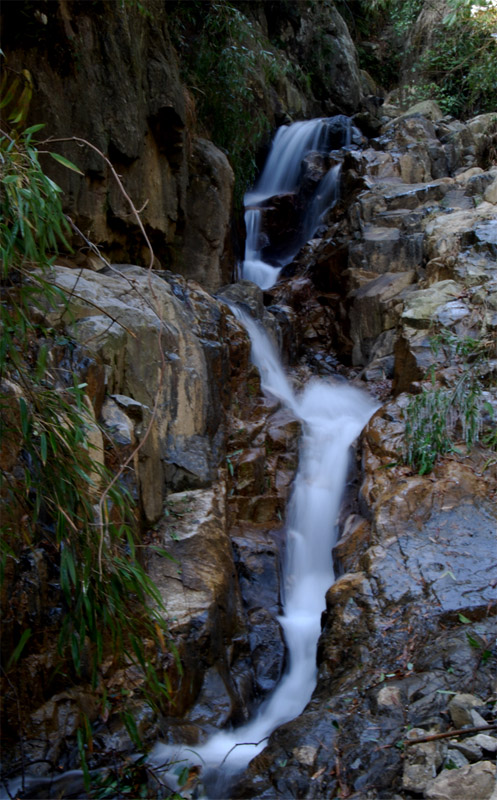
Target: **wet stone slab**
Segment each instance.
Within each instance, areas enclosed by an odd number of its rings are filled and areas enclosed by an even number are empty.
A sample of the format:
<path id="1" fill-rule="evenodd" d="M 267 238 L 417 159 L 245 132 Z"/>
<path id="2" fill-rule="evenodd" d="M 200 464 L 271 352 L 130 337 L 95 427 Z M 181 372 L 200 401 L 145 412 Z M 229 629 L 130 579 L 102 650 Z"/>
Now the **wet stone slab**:
<path id="1" fill-rule="evenodd" d="M 442 508 L 435 512 L 418 527 L 415 520 L 408 521 L 404 533 L 386 545 L 382 545 L 370 552 L 371 575 L 381 589 L 383 603 L 396 602 L 407 597 L 425 600 L 441 614 L 451 614 L 470 609 L 476 618 L 485 613 L 487 606 L 497 602 L 497 588 L 491 583 L 497 572 L 496 532 L 497 528 L 496 510 L 490 504 L 466 502 L 454 507 Z"/>

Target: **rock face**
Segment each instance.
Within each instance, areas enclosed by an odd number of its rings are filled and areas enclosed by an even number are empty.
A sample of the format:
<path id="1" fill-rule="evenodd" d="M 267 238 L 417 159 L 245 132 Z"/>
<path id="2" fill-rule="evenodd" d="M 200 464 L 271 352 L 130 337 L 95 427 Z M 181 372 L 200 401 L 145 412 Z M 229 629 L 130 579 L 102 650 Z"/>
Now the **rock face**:
<path id="1" fill-rule="evenodd" d="M 84 178 L 49 159 L 44 166 L 64 191 L 66 208 L 83 233 L 98 245 L 108 260 L 147 265 L 148 255 L 136 219 L 111 170 L 111 164 L 138 212 L 155 251 L 156 265 L 199 280 L 204 287 L 214 291 L 233 277 L 231 226 L 233 172 L 225 154 L 205 137 L 205 125 L 197 124 L 195 101 L 187 86 L 192 77 L 185 78 L 188 67 L 173 44 L 172 34 L 182 26 L 180 8 L 154 0 L 147 0 L 147 4 L 100 2 L 96 6 L 62 1 L 52 3 L 44 12 L 10 3 L 2 8 L 3 47 L 9 67 L 17 74 L 27 69 L 34 86 L 28 124 L 45 122 L 44 135 L 58 139 L 57 151 L 74 161 L 84 174 Z M 224 8 L 236 30 L 245 30 L 239 45 L 247 55 L 247 63 L 253 64 L 250 74 L 257 110 L 262 116 L 261 130 L 274 128 L 276 118 L 326 114 L 335 108 L 349 112 L 358 109 L 361 93 L 355 50 L 344 22 L 333 7 L 302 4 L 298 14 L 286 8 L 272 20 L 270 8 L 258 3 L 239 10 Z M 315 96 L 290 77 L 297 74 L 312 73 Z M 274 64 L 286 65 L 269 78 L 262 54 L 274 53 Z M 229 152 L 239 132 L 237 124 L 222 140 Z M 268 25 L 274 42 L 276 26 L 282 25 L 286 34 L 278 39 L 282 50 L 268 40 Z M 204 94 L 200 77 L 194 81 L 195 89 Z M 239 127 L 248 125 L 240 107 Z M 315 46 L 327 56 L 325 69 Z M 81 247 L 81 239 L 75 236 L 76 248 Z M 239 80 L 248 80 L 243 69 Z"/>
<path id="2" fill-rule="evenodd" d="M 166 654 L 164 664 L 170 689 L 169 704 L 164 710 L 164 737 L 171 742 L 196 743 L 221 726 L 244 721 L 253 707 L 277 682 L 283 670 L 285 651 L 279 622 L 281 533 L 291 481 L 296 467 L 300 424 L 274 399 L 261 396 L 259 374 L 251 364 L 249 338 L 226 304 L 182 277 L 129 265 L 114 265 L 101 272 L 57 266 L 52 269 L 51 282 L 65 291 L 67 300 L 45 309 L 45 324 L 67 329 L 72 345 L 60 357 L 60 369 L 75 371 L 87 386 L 90 422 L 100 421 L 98 450 L 114 470 L 134 454 L 123 480 L 136 500 L 143 536 L 140 548 L 168 613 L 168 627 L 179 658 Z M 24 758 L 31 762 L 35 791 L 45 792 L 44 776 L 56 762 L 71 766 L 72 750 L 83 712 L 102 738 L 96 754 L 108 750 L 130 753 L 135 747 L 117 715 L 102 721 L 98 699 L 88 686 L 64 692 L 60 680 L 51 692 L 50 675 L 56 664 L 57 624 L 57 567 L 42 546 L 35 552 L 25 551 L 14 569 L 8 568 L 1 597 L 4 619 L 2 646 L 8 654 L 16 645 L 15 631 L 29 625 L 44 644 L 41 653 L 34 648 L 18 667 L 23 693 L 19 707 L 6 684 L 3 713 L 12 746 L 4 749 L 9 764 L 17 759 L 15 728 L 20 719 L 43 743 L 24 741 Z M 122 686 L 137 688 L 142 680 L 134 667 L 116 670 L 110 662 L 102 665 L 101 683 L 112 695 Z M 277 317 L 264 309 L 261 292 L 256 286 L 237 286 L 237 300 L 252 304 L 274 329 L 276 340 L 282 337 Z M 131 710 L 144 741 L 153 742 L 159 735 L 155 716 L 145 703 L 135 700 Z M 18 454 L 13 441 L 2 446 L 2 467 L 14 471 Z M 21 389 L 15 384 L 5 387 L 5 396 L 16 398 Z"/>
<path id="3" fill-rule="evenodd" d="M 86 382 L 89 403 L 107 436 L 95 444 L 121 464 L 140 443 L 126 481 L 138 504 L 149 568 L 169 611 L 169 626 L 183 669 L 168 655 L 164 665 L 172 697 L 160 720 L 138 699 L 132 710 L 143 741 L 196 744 L 220 727 L 242 722 L 276 684 L 285 666 L 285 651 L 278 619 L 280 604 L 279 563 L 285 507 L 297 461 L 298 422 L 274 398 L 261 396 L 259 374 L 250 364 L 248 338 L 224 300 L 244 302 L 281 343 L 290 341 L 289 358 L 302 358 L 299 374 L 347 374 L 363 379 L 385 399 L 363 436 L 356 489 L 352 478 L 340 522 L 344 535 L 334 554 L 341 577 L 328 591 L 318 654 L 318 682 L 312 699 L 300 717 L 279 728 L 230 793 L 234 797 L 326 797 L 385 798 L 491 796 L 496 744 L 493 726 L 481 738 L 454 733 L 440 740 L 428 738 L 461 726 L 486 727 L 494 715 L 495 553 L 497 464 L 493 450 L 460 451 L 436 462 L 434 472 L 420 476 L 405 464 L 405 413 L 411 390 L 419 391 L 431 366 L 441 386 L 455 386 L 460 379 L 460 363 L 452 351 L 433 352 L 430 339 L 441 328 L 453 336 L 496 335 L 494 167 L 485 160 L 490 118 L 478 118 L 465 125 L 417 111 L 387 119 L 367 148 L 342 154 L 348 199 L 332 213 L 326 233 L 305 247 L 291 277 L 268 294 L 242 283 L 213 296 L 197 283 L 163 270 L 113 263 L 96 272 L 88 260 L 78 269 L 54 265 L 51 280 L 66 292 L 69 302 L 45 310 L 46 323 L 70 333 L 73 343 L 60 362 Z M 144 63 L 134 47 L 144 47 L 150 57 L 140 77 L 146 88 L 133 123 L 120 125 L 113 98 L 118 76 L 110 68 L 108 116 L 92 118 L 98 145 L 122 168 L 140 203 L 152 196 L 141 217 L 162 261 L 202 278 L 210 289 L 221 284 L 233 176 L 225 156 L 206 139 L 187 139 L 188 104 L 165 28 L 155 30 L 140 17 L 141 38 L 127 29 L 130 71 L 121 80 L 127 88 L 133 67 Z M 35 734 L 23 747 L 31 761 L 41 761 L 38 778 L 52 766 L 73 767 L 77 760 L 76 731 L 84 713 L 103 749 L 130 755 L 135 747 L 116 717 L 106 720 L 88 687 L 78 691 L 47 683 L 56 652 L 45 633 L 46 649 L 23 658 L 22 724 Z M 51 630 L 48 609 L 57 604 L 57 573 L 43 549 L 25 554 L 3 597 L 18 625 L 30 623 Z M 110 188 L 100 160 L 90 151 L 84 156 L 85 186 L 73 201 L 101 234 L 119 252 L 131 230 L 122 196 Z M 86 37 L 80 75 L 67 74 L 68 93 L 75 99 L 96 51 L 111 52 L 116 40 L 97 29 L 95 20 L 80 11 L 64 23 Z M 134 691 L 141 681 L 132 668 L 115 671 L 111 662 L 101 668 L 106 692 Z M 280 28 L 294 47 L 313 38 L 310 11 L 305 25 Z M 497 407 L 494 363 L 481 367 L 488 407 Z M 353 69 L 333 103 L 354 106 L 357 86 Z M 16 698 L 7 690 L 7 723 L 10 736 L 18 724 Z M 7 413 L 17 413 L 19 385 L 6 385 Z M 0 454 L 3 469 L 15 469 L 16 442 Z M 51 108 L 53 126 L 60 125 L 65 107 L 57 98 Z M 327 37 L 345 36 L 333 11 Z M 40 70 L 40 85 L 55 69 L 46 53 L 47 72 Z M 20 752 L 13 747 L 6 760 L 14 769 Z M 124 19 L 116 9 L 112 18 L 117 29 Z M 350 362 L 348 369 L 338 363 L 336 352 Z M 490 415 L 482 423 L 491 434 Z"/>
<path id="4" fill-rule="evenodd" d="M 342 347 L 332 328 L 325 328 L 330 298 L 318 291 L 330 284 L 343 296 L 333 301 L 338 310 L 347 291 L 351 361 L 362 378 L 383 392 L 392 386 L 397 396 L 384 405 L 371 420 L 363 437 L 361 486 L 356 505 L 342 522 L 344 533 L 334 552 L 343 574 L 329 591 L 317 659 L 319 674 L 314 696 L 300 717 L 272 733 L 267 749 L 253 761 L 233 792 L 234 797 L 325 797 L 384 798 L 491 796 L 494 785 L 493 740 L 483 749 L 468 735 L 449 736 L 450 729 L 485 727 L 492 719 L 495 687 L 492 667 L 497 599 L 495 580 L 489 577 L 491 554 L 495 552 L 497 472 L 495 454 L 483 447 L 438 460 L 431 475 L 418 475 L 405 465 L 405 412 L 411 391 L 419 391 L 431 367 L 443 386 L 454 386 L 463 371 L 454 352 L 431 348 L 432 335 L 441 330 L 454 337 L 472 336 L 490 341 L 495 335 L 493 230 L 495 207 L 484 195 L 494 182 L 495 168 L 476 155 L 485 153 L 485 119 L 465 125 L 420 117 L 417 111 L 387 124 L 369 149 L 350 154 L 345 163 L 355 173 L 356 195 L 340 219 L 340 208 L 330 215 L 328 231 L 305 248 L 294 267 L 297 275 L 271 293 L 307 320 L 312 301 L 326 346 Z M 491 348 L 481 375 L 490 404 L 497 400 Z M 300 348 L 310 363 L 317 364 L 314 347 L 303 337 Z M 342 271 L 337 270 L 336 253 L 341 249 Z M 301 288 L 305 284 L 308 295 L 303 306 Z M 341 234 L 348 225 L 348 246 Z"/>

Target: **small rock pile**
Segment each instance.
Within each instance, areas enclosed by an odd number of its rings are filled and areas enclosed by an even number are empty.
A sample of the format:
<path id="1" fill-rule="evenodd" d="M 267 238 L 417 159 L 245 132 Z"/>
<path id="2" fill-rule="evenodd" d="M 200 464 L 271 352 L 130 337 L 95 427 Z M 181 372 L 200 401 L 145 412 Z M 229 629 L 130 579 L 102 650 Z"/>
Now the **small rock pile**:
<path id="1" fill-rule="evenodd" d="M 487 722 L 480 713 L 486 707 L 481 699 L 472 694 L 455 694 L 448 707 L 453 727 L 459 731 L 458 736 L 434 733 L 430 736 L 423 728 L 413 728 L 407 733 L 402 781 L 402 787 L 406 792 L 422 796 L 428 800 L 495 800 L 497 796 L 496 776 L 497 734 L 496 724 Z M 475 733 L 478 728 L 488 730 Z M 462 733 L 467 728 L 467 734 Z"/>

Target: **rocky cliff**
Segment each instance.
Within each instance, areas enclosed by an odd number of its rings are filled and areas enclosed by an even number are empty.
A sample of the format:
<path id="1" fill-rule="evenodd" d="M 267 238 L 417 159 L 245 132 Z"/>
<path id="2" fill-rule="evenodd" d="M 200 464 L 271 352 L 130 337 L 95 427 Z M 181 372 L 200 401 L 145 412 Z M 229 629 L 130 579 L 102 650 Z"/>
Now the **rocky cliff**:
<path id="1" fill-rule="evenodd" d="M 80 230 L 97 246 L 108 261 L 147 264 L 147 252 L 128 203 L 111 174 L 106 158 L 120 175 L 151 240 L 158 265 L 198 280 L 212 290 L 231 280 L 233 273 L 231 226 L 234 168 L 239 171 L 240 161 L 253 163 L 258 152 L 267 144 L 276 120 L 325 114 L 334 110 L 357 111 L 362 95 L 355 51 L 347 29 L 332 4 L 291 6 L 259 3 L 239 3 L 239 11 L 227 4 L 139 2 L 96 2 L 91 4 L 61 0 L 55 3 L 6 3 L 2 10 L 3 46 L 7 75 L 16 76 L 25 71 L 33 91 L 28 123 L 45 123 L 44 135 L 60 141 L 48 146 L 73 160 L 84 174 L 84 179 L 52 163 L 46 165 L 49 173 L 64 188 L 66 209 Z M 215 57 L 207 65 L 194 60 L 196 53 L 213 52 Z M 84 253 L 88 244 L 75 234 L 75 247 Z M 209 91 L 210 103 L 201 102 Z"/>
<path id="2" fill-rule="evenodd" d="M 21 767 L 31 774 L 26 796 L 83 796 L 78 729 L 85 724 L 93 730 L 86 758 L 96 780 L 121 780 L 137 745 L 117 712 L 109 714 L 106 698 L 128 697 L 136 730 L 146 747 L 159 740 L 194 746 L 219 727 L 244 721 L 277 682 L 286 663 L 278 616 L 281 606 L 279 565 L 287 500 L 298 457 L 299 423 L 273 398 L 262 395 L 257 370 L 251 366 L 249 339 L 225 301 L 244 302 L 296 366 L 297 384 L 315 373 L 365 384 L 383 403 L 360 442 L 340 521 L 342 536 L 334 555 L 341 577 L 328 593 L 318 654 L 319 680 L 311 702 L 299 718 L 279 729 L 231 793 L 240 797 L 464 798 L 490 799 L 496 748 L 494 732 L 496 459 L 495 454 L 496 209 L 495 128 L 492 114 L 461 124 L 429 105 L 403 114 L 392 106 L 364 125 L 362 143 L 331 155 L 342 164 L 342 199 L 275 288 L 266 294 L 246 282 L 213 294 L 232 274 L 227 245 L 234 178 L 227 156 L 193 126 L 193 100 L 181 78 L 165 9 L 154 8 L 152 20 L 133 4 L 60 4 L 25 4 L 26 26 L 9 35 L 8 66 L 27 66 L 35 83 L 32 119 L 46 118 L 48 135 L 81 137 L 95 144 L 121 174 L 154 247 L 153 270 L 129 263 L 103 263 L 83 251 L 53 266 L 49 279 L 67 298 L 40 310 L 46 325 L 65 337 L 54 356 L 57 366 L 79 375 L 101 428 L 100 457 L 116 469 L 141 444 L 124 476 L 137 505 L 144 559 L 168 610 L 169 631 L 178 656 L 160 655 L 170 699 L 158 715 L 141 697 L 141 679 L 134 666 L 102 662 L 96 693 L 83 671 L 77 686 L 53 671 L 61 614 L 56 557 L 44 547 L 23 549 L 3 591 L 5 651 L 12 650 L 26 625 L 33 629 L 33 642 L 5 684 L 6 774 L 12 793 Z M 148 252 L 100 154 L 73 144 L 63 150 L 86 174 L 60 173 L 71 215 L 111 261 L 149 262 Z M 330 5 L 307 6 L 299 15 L 269 3 L 254 5 L 251 20 L 261 33 L 286 40 L 290 59 L 314 42 L 313 14 L 328 15 L 325 42 L 348 36 Z M 334 62 L 343 84 L 322 75 L 305 101 L 313 111 L 355 110 L 361 94 L 353 61 L 339 59 Z M 418 423 L 440 411 L 430 391 L 447 402 L 439 425 L 452 428 L 450 445 L 430 462 L 434 431 L 421 427 L 410 454 L 406 434 L 413 397 L 431 397 L 427 412 L 418 411 Z M 269 87 L 266 100 L 273 116 L 302 112 L 298 85 L 279 76 L 281 93 Z M 132 777 L 150 797 L 168 796 L 161 774 L 140 764 Z M 2 452 L 2 467 L 14 472 L 19 452 L 9 441 Z M 483 739 L 449 732 L 465 727 L 489 728 Z M 478 395 L 473 406 L 459 406 L 459 386 Z M 191 771 L 184 794 L 195 790 L 196 770 Z M 14 379 L 6 394 L 16 398 L 21 390 Z M 117 62 L 112 55 L 126 45 L 128 57 Z M 476 432 L 465 434 L 476 412 Z M 5 14 L 15 22 L 19 6 Z"/>

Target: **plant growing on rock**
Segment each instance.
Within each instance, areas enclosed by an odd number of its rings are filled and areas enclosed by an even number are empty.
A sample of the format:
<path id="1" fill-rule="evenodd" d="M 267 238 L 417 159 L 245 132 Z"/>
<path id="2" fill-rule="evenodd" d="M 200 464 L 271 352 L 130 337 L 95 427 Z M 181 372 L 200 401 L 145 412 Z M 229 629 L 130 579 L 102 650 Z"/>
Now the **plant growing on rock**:
<path id="1" fill-rule="evenodd" d="M 372 0 L 356 0 L 357 10 L 352 21 L 359 38 L 358 50 L 363 67 L 371 72 L 386 89 L 394 88 L 401 77 L 399 97 L 405 105 L 427 99 L 434 99 L 445 113 L 466 117 L 495 110 L 497 101 L 497 40 L 495 36 L 497 21 L 497 6 L 490 0 Z M 350 25 L 351 15 L 346 2 L 339 6 Z"/>
<path id="2" fill-rule="evenodd" d="M 246 15 L 227 0 L 208 3 L 191 0 L 168 4 L 173 39 L 185 65 L 185 77 L 196 97 L 198 114 L 203 124 L 209 131 L 215 144 L 227 153 L 236 175 L 235 202 L 240 203 L 245 191 L 253 182 L 256 172 L 255 154 L 270 127 L 261 105 L 261 81 L 275 82 L 287 67 L 272 51 L 265 49 L 254 25 Z"/>
<path id="3" fill-rule="evenodd" d="M 167 674 L 160 655 L 171 649 L 160 594 L 146 572 L 139 554 L 135 503 L 120 481 L 114 481 L 105 463 L 101 437 L 85 387 L 74 374 L 61 368 L 57 356 L 60 341 L 71 344 L 45 322 L 44 309 L 66 298 L 61 290 L 50 283 L 49 270 L 60 247 L 67 247 L 68 223 L 62 211 L 60 188 L 43 172 L 33 137 L 43 126 L 38 124 L 20 132 L 28 104 L 15 102 L 16 90 L 6 92 L 0 106 L 8 111 L 9 132 L 0 131 L 0 280 L 3 288 L 0 309 L 0 405 L 3 419 L 0 431 L 0 464 L 1 552 L 4 601 L 9 610 L 4 619 L 1 666 L 5 677 L 4 703 L 15 717 L 18 698 L 26 692 L 29 671 L 25 659 L 44 649 L 53 637 L 58 637 L 58 671 L 71 680 L 75 675 L 103 695 L 107 715 L 109 698 L 103 684 L 101 668 L 104 658 L 142 675 L 136 685 L 144 691 L 149 703 L 158 703 L 169 691 Z M 55 611 L 32 612 L 5 595 L 8 586 L 15 586 L 25 559 L 41 564 L 48 573 L 48 584 Z M 81 752 L 92 731 L 77 732 Z M 54 158 L 73 170 L 78 168 L 55 153 Z M 99 499 L 104 496 L 102 520 L 98 518 Z M 23 736 L 23 722 L 20 716 L 18 726 Z M 118 711 L 127 704 L 119 699 Z"/>
<path id="4" fill-rule="evenodd" d="M 468 337 L 459 338 L 446 329 L 431 339 L 432 350 L 437 354 L 442 347 L 448 356 L 459 365 L 459 374 L 451 386 L 438 386 L 433 373 L 430 388 L 424 387 L 421 393 L 412 397 L 405 411 L 406 429 L 406 441 L 405 454 L 406 462 L 423 474 L 431 471 L 438 456 L 454 451 L 456 442 L 462 440 L 468 449 L 482 439 L 485 445 L 494 446 L 495 434 L 492 429 L 482 436 L 484 411 L 493 419 L 494 415 L 493 408 L 484 397 L 484 378 L 488 373 L 486 366 L 489 357 L 495 349 L 495 342 L 490 338 L 479 340 Z"/>

